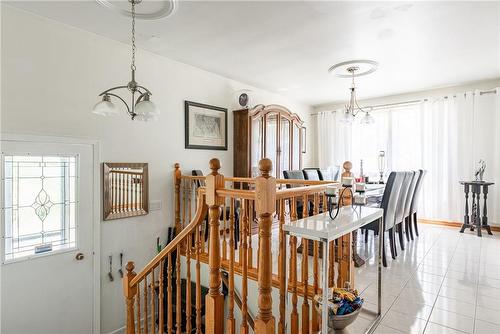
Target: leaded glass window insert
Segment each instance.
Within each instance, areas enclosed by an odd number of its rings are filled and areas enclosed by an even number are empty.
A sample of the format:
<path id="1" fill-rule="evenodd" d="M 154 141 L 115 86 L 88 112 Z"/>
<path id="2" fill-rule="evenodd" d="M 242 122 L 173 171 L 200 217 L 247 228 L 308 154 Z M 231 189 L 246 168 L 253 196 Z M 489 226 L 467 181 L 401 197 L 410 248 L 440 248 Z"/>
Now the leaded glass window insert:
<path id="1" fill-rule="evenodd" d="M 7 261 L 40 253 L 62 250 L 77 247 L 76 234 L 76 226 L 78 202 L 77 197 L 77 170 L 78 160 L 77 156 L 42 156 L 20 155 L 3 155 L 3 179 L 4 196 L 3 211 L 5 260 Z"/>

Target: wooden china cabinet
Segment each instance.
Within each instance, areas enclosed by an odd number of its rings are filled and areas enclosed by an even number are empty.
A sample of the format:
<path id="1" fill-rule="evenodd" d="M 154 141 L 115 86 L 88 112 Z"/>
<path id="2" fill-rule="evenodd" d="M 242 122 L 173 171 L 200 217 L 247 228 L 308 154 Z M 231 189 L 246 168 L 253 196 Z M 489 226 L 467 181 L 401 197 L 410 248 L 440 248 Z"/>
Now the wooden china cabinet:
<path id="1" fill-rule="evenodd" d="M 303 121 L 297 115 L 281 105 L 258 105 L 253 108 L 233 111 L 234 121 L 234 177 L 254 177 L 259 176 L 258 163 L 261 158 L 270 158 L 273 163 L 273 175 L 277 178 L 283 178 L 283 170 L 302 169 L 302 144 Z"/>

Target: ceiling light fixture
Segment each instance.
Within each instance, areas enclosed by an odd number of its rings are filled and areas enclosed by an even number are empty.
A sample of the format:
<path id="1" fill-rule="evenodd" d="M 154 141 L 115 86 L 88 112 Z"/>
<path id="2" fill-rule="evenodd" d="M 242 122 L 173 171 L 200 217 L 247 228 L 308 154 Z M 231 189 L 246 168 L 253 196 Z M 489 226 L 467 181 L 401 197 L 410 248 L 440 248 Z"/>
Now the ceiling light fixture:
<path id="1" fill-rule="evenodd" d="M 352 78 L 352 83 L 350 89 L 350 98 L 345 108 L 341 122 L 348 123 L 348 124 L 352 123 L 356 115 L 360 112 L 365 114 L 361 120 L 361 124 L 373 124 L 375 121 L 373 117 L 370 113 L 371 110 L 366 110 L 360 107 L 357 101 L 356 94 L 355 77 L 366 75 L 374 72 L 378 66 L 377 62 L 369 60 L 354 60 L 340 63 L 330 67 L 329 72 L 334 74 L 339 77 L 345 78 L 349 77 Z"/>
<path id="2" fill-rule="evenodd" d="M 146 88 L 138 84 L 135 80 L 135 74 L 136 70 L 135 59 L 136 48 L 135 39 L 135 20 L 136 16 L 135 11 L 135 5 L 140 3 L 142 0 L 128 0 L 131 4 L 132 21 L 131 38 L 132 49 L 131 66 L 131 81 L 126 85 L 119 86 L 108 89 L 101 93 L 102 100 L 95 105 L 92 112 L 99 115 L 106 116 L 114 114 L 118 114 L 116 108 L 110 98 L 113 97 L 118 99 L 125 104 L 128 113 L 132 120 L 136 120 L 145 121 L 157 119 L 159 112 L 155 105 L 150 100 L 152 93 Z M 131 106 L 120 96 L 112 92 L 120 89 L 127 89 L 132 95 Z M 140 95 L 135 99 L 136 94 Z"/>

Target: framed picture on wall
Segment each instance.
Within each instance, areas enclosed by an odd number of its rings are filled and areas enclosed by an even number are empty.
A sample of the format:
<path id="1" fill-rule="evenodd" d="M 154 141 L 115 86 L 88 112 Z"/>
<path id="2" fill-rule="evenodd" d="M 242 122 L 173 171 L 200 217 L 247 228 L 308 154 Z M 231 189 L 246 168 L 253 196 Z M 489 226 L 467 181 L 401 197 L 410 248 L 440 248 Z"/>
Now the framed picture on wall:
<path id="1" fill-rule="evenodd" d="M 227 150 L 227 109 L 223 108 L 194 102 L 189 101 L 185 101 L 185 148 L 190 149 L 225 150 Z"/>

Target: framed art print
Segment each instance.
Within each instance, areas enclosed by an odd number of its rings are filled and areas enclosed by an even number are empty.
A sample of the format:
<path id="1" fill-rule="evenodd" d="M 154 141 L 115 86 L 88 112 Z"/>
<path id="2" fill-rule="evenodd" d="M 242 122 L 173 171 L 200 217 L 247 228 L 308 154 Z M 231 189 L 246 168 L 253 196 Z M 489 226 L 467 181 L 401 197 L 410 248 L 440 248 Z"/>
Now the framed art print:
<path id="1" fill-rule="evenodd" d="M 225 150 L 227 150 L 227 109 L 223 108 L 194 102 L 189 101 L 185 101 L 185 148 L 190 149 Z"/>

